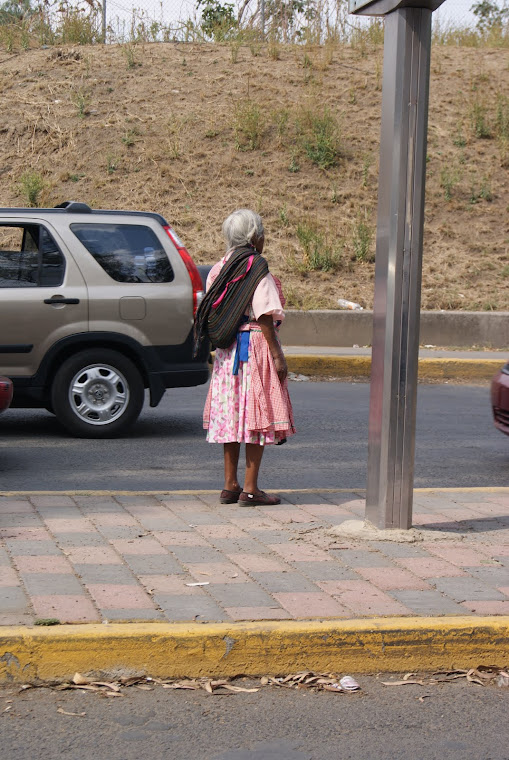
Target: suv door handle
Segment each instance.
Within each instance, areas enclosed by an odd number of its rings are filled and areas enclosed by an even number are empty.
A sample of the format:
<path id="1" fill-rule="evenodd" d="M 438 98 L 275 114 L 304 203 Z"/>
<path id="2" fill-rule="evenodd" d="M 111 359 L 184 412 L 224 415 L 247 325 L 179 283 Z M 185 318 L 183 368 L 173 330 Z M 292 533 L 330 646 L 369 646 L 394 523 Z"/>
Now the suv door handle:
<path id="1" fill-rule="evenodd" d="M 74 298 L 67 298 L 53 297 L 48 299 L 44 299 L 44 304 L 55 305 L 66 304 L 70 304 L 75 305 L 80 303 L 80 299 Z"/>

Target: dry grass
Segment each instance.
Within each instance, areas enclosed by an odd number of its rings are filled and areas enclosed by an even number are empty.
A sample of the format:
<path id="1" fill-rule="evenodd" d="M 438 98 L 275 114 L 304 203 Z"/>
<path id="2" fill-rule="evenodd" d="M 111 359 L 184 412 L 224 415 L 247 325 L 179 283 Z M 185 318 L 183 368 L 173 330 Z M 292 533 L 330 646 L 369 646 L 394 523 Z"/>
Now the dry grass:
<path id="1" fill-rule="evenodd" d="M 218 259 L 223 247 L 220 235 L 221 220 L 235 207 L 249 206 L 263 214 L 267 232 L 267 253 L 272 269 L 282 277 L 290 306 L 300 308 L 335 308 L 337 297 L 345 297 L 368 307 L 372 305 L 380 116 L 382 48 L 376 44 L 342 46 L 329 43 L 325 46 L 238 45 L 233 53 L 229 44 L 137 44 L 126 52 L 125 46 L 0 50 L 0 91 L 2 98 L 0 206 L 23 205 L 22 176 L 35 171 L 42 181 L 38 203 L 51 206 L 65 199 L 78 199 L 97 207 L 159 210 L 179 231 L 197 261 L 210 263 Z M 509 80 L 506 50 L 436 46 L 433 50 L 432 65 L 426 218 L 422 304 L 427 309 L 506 309 L 509 301 L 508 157 L 509 153 Z"/>

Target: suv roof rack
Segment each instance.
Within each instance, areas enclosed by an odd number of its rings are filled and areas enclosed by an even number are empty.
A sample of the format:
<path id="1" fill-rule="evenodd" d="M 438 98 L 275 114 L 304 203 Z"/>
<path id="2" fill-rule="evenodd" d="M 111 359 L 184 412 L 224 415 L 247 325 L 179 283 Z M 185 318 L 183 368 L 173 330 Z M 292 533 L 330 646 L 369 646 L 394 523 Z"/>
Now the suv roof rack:
<path id="1" fill-rule="evenodd" d="M 20 207 L 6 208 L 0 208 L 0 213 L 21 213 L 29 215 L 39 216 L 39 215 L 72 213 L 123 217 L 138 217 L 141 219 L 148 217 L 156 221 L 163 226 L 168 226 L 166 219 L 160 214 L 152 212 L 138 211 L 115 210 L 93 209 L 85 203 L 76 201 L 66 201 L 52 208 L 40 208 L 36 207 L 24 208 Z"/>
<path id="2" fill-rule="evenodd" d="M 72 201 L 65 201 L 55 206 L 56 209 L 64 209 L 68 212 L 73 213 L 92 213 L 91 207 L 86 204 L 82 202 Z"/>

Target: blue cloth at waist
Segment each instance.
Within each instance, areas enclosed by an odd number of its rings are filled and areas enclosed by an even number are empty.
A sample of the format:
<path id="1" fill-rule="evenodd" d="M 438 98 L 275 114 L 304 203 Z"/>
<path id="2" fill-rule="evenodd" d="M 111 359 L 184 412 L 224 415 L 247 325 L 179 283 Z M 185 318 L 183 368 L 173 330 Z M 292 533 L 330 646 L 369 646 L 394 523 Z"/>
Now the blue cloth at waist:
<path id="1" fill-rule="evenodd" d="M 238 331 L 237 336 L 236 349 L 232 374 L 234 375 L 238 375 L 239 367 L 241 361 L 245 362 L 248 361 L 249 355 L 249 345 L 250 333 L 248 329 L 247 331 Z M 250 319 L 245 315 L 242 320 L 241 324 L 247 323 Z"/>

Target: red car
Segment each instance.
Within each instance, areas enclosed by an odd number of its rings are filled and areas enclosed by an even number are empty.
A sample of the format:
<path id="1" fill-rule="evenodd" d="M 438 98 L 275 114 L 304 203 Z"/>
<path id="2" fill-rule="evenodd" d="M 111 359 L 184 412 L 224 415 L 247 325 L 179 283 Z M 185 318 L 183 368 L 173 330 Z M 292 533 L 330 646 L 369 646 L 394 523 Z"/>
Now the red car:
<path id="1" fill-rule="evenodd" d="M 8 378 L 0 375 L 0 412 L 5 411 L 9 407 L 12 400 L 13 392 L 13 386 L 12 381 Z"/>
<path id="2" fill-rule="evenodd" d="M 502 432 L 509 436 L 509 361 L 497 374 L 493 379 L 491 387 L 491 399 L 495 426 Z"/>

